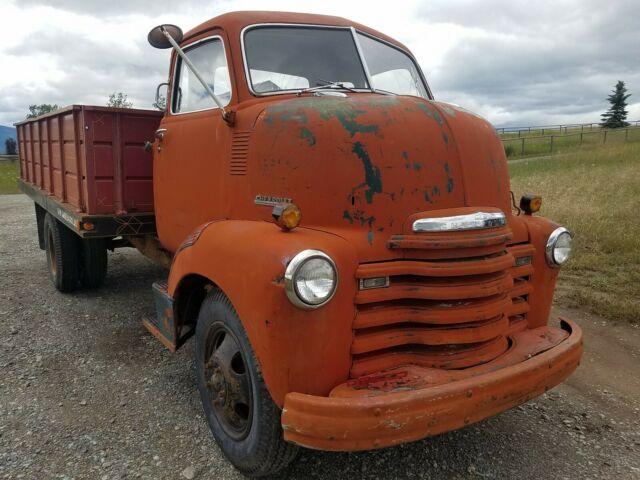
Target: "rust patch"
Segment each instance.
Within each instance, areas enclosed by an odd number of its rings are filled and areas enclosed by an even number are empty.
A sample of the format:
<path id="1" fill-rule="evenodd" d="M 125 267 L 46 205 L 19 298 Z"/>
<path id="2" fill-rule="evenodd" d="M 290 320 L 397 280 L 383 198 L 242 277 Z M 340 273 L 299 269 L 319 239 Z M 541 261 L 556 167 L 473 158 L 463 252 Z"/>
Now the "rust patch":
<path id="1" fill-rule="evenodd" d="M 348 210 L 344 210 L 343 215 L 343 219 L 347 221 L 351 224 L 353 224 L 354 220 L 354 219 L 351 215 Z"/>

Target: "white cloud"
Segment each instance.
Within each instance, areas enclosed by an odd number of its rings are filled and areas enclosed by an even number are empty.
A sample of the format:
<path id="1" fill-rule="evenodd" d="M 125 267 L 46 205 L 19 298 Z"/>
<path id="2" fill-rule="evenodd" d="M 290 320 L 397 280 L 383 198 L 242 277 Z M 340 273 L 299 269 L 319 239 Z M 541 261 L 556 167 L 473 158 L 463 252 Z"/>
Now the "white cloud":
<path id="1" fill-rule="evenodd" d="M 630 100 L 640 99 L 640 31 L 636 28 L 640 7 L 634 0 L 621 0 L 604 4 L 591 0 L 540 1 L 533 7 L 529 1 L 469 0 L 410 0 L 382 6 L 334 0 L 311 2 L 271 0 L 268 9 L 339 15 L 375 28 L 405 43 L 415 54 L 424 71 L 437 98 L 459 104 L 476 111 L 496 124 L 521 124 L 596 121 L 607 106 L 606 96 L 618 79 L 626 80 L 630 92 L 639 91 Z M 177 23 L 186 31 L 220 13 L 236 10 L 265 10 L 265 0 L 198 0 L 178 2 L 165 0 L 10 0 L 0 3 L 0 13 L 5 31 L 0 48 L 0 62 L 6 75 L 0 75 L 0 124 L 10 124 L 23 118 L 30 103 L 82 103 L 105 104 L 110 93 L 120 91 L 127 93 L 136 107 L 150 108 L 157 83 L 166 80 L 169 52 L 154 50 L 146 44 L 146 33 L 158 23 Z M 631 119 L 640 118 L 640 102 L 634 102 L 629 108 Z"/>

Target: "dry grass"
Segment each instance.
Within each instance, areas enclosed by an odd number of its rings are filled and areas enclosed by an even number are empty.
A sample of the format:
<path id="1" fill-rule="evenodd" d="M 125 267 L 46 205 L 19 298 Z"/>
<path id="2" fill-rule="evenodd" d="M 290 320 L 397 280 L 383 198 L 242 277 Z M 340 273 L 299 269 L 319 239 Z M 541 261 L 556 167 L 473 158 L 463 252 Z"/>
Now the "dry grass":
<path id="1" fill-rule="evenodd" d="M 634 143 L 585 150 L 577 149 L 574 153 L 560 157 L 511 163 L 509 167 L 512 179 L 512 187 L 517 199 L 523 192 L 533 192 L 543 195 L 542 214 L 566 226 L 575 234 L 574 255 L 561 274 L 556 300 L 565 305 L 584 307 L 607 318 L 639 323 L 640 317 L 640 144 Z"/>

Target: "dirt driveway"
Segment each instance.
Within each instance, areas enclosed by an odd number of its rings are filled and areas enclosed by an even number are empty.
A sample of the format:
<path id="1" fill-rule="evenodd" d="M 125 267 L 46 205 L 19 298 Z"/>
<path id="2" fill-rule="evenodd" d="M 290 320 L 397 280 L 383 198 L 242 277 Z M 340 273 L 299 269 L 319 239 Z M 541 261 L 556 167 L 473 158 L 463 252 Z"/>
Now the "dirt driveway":
<path id="1" fill-rule="evenodd" d="M 171 354 L 145 331 L 139 319 L 153 313 L 150 283 L 166 274 L 131 249 L 110 254 L 107 284 L 98 291 L 67 295 L 57 294 L 47 277 L 44 253 L 38 249 L 32 203 L 23 195 L 0 196 L 0 478 L 65 479 L 167 478 L 228 479 L 242 478 L 224 459 L 207 429 L 196 389 L 192 341 L 176 354 Z M 333 454 L 305 450 L 283 478 L 366 479 L 408 478 L 587 479 L 603 478 L 640 479 L 640 329 L 625 325 L 616 325 L 580 312 L 555 309 L 554 313 L 573 317 L 585 329 L 586 353 L 582 367 L 566 384 L 519 408 L 462 430 L 388 450 L 353 454 Z"/>

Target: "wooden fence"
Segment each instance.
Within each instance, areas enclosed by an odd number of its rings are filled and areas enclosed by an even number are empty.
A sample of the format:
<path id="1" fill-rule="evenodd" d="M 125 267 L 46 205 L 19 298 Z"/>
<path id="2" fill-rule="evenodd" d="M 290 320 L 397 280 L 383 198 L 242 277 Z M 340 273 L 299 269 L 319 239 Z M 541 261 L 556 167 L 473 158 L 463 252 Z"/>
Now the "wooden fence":
<path id="1" fill-rule="evenodd" d="M 16 163 L 19 157 L 16 155 L 0 155 L 0 163 Z"/>
<path id="2" fill-rule="evenodd" d="M 577 123 L 575 124 L 545 125 L 541 126 L 509 127 L 497 127 L 496 130 L 499 134 L 510 137 L 515 136 L 519 137 L 523 134 L 531 135 L 533 133 L 540 132 L 540 136 L 545 136 L 545 132 L 550 133 L 557 132 L 560 134 L 567 134 L 569 130 L 579 130 L 580 132 L 598 130 L 602 128 L 600 123 Z M 630 127 L 640 126 L 640 120 L 628 121 Z"/>
<path id="3" fill-rule="evenodd" d="M 547 155 L 566 148 L 580 146 L 589 144 L 591 145 L 613 143 L 619 143 L 640 141 L 640 125 L 616 129 L 604 129 L 599 127 L 593 130 L 589 129 L 562 134 L 540 135 L 536 135 L 502 138 L 503 143 L 507 157 L 511 158 L 532 155 Z"/>

